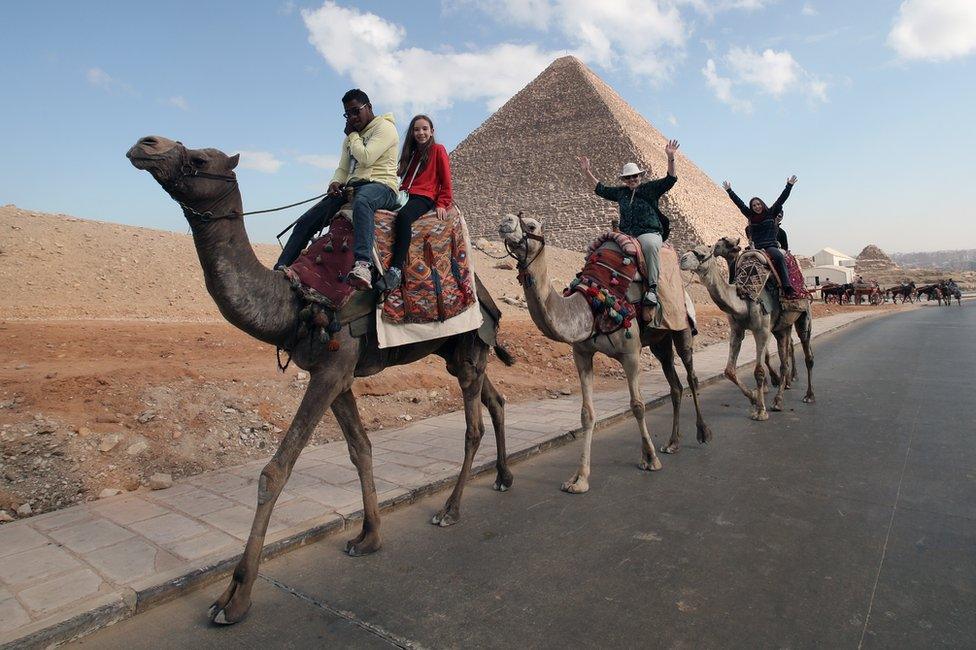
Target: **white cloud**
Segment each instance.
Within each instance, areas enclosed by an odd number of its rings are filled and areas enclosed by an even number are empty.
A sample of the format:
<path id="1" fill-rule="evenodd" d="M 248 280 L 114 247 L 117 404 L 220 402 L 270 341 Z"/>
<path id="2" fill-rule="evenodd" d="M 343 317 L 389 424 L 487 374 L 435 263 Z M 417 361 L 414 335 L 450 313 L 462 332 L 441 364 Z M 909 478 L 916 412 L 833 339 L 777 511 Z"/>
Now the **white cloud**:
<path id="1" fill-rule="evenodd" d="M 736 99 L 732 92 L 732 80 L 721 76 L 717 72 L 715 63 L 713 59 L 708 59 L 705 66 L 702 70 L 703 75 L 705 76 L 707 85 L 713 90 L 717 98 L 724 103 L 728 104 L 734 111 L 748 113 L 752 111 L 752 106 L 749 101 Z"/>
<path id="2" fill-rule="evenodd" d="M 251 151 L 241 150 L 239 152 L 241 157 L 239 165 L 240 168 L 253 170 L 263 173 L 275 174 L 284 163 L 277 159 L 272 153 L 263 151 Z"/>
<path id="3" fill-rule="evenodd" d="M 678 119 L 673 114 L 669 114 L 667 118 L 668 123 L 673 126 L 677 126 L 678 124 Z"/>
<path id="4" fill-rule="evenodd" d="M 114 78 L 101 68 L 94 67 L 86 70 L 86 78 L 89 84 L 102 89 L 110 93 L 119 92 L 133 93 L 133 89 L 128 85 Z"/>
<path id="5" fill-rule="evenodd" d="M 295 2 L 291 0 L 286 0 L 288 1 L 282 3 L 278 8 L 278 14 L 281 15 L 288 16 L 292 14 L 296 8 Z"/>
<path id="6" fill-rule="evenodd" d="M 326 154 L 306 154 L 299 155 L 295 158 L 298 162 L 322 169 L 331 170 L 335 169 L 338 165 L 339 159 L 338 155 Z"/>
<path id="7" fill-rule="evenodd" d="M 688 30 L 675 3 L 669 0 L 645 0 L 639 3 L 628 0 L 530 0 L 524 3 L 517 0 L 466 0 L 461 4 L 476 8 L 500 22 L 543 31 L 556 31 L 572 48 L 574 54 L 585 61 L 606 68 L 623 67 L 636 76 L 658 81 L 669 78 L 675 66 L 683 57 Z"/>
<path id="8" fill-rule="evenodd" d="M 181 110 L 185 111 L 189 110 L 189 106 L 187 100 L 182 96 L 171 96 L 167 101 L 168 104 Z"/>
<path id="9" fill-rule="evenodd" d="M 739 82 L 755 85 L 765 92 L 778 97 L 789 88 L 795 84 L 800 72 L 799 66 L 788 51 L 777 52 L 771 49 L 766 49 L 760 54 L 755 53 L 749 48 L 743 48 L 732 47 L 726 55 L 725 60 L 737 77 Z"/>
<path id="10" fill-rule="evenodd" d="M 809 3 L 804 3 L 804 4 L 801 10 L 801 14 L 805 16 L 815 16 L 819 13 L 815 7 Z"/>
<path id="11" fill-rule="evenodd" d="M 976 0 L 906 0 L 901 5 L 893 27 L 888 36 L 887 43 L 904 59 L 938 61 L 961 57 L 976 51 Z"/>
<path id="12" fill-rule="evenodd" d="M 430 110 L 448 108 L 456 101 L 484 101 L 490 110 L 496 109 L 527 83 L 555 58 L 564 53 L 542 51 L 535 45 L 499 44 L 483 50 L 467 52 L 436 52 L 417 47 L 404 47 L 406 29 L 374 14 L 340 6 L 330 0 L 315 10 L 302 10 L 302 16 L 309 33 L 309 41 L 336 72 L 349 76 L 353 83 L 367 92 L 379 111 L 395 108 Z"/>

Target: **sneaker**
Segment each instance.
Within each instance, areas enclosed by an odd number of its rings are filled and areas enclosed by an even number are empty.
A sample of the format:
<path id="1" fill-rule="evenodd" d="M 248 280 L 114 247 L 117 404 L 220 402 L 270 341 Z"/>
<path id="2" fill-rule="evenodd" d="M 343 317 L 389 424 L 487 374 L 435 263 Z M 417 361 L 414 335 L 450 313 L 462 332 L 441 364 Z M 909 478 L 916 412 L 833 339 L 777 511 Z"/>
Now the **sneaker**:
<path id="1" fill-rule="evenodd" d="M 644 301 L 646 305 L 652 306 L 656 306 L 658 303 L 658 298 L 654 289 L 651 289 L 646 292 L 644 296 Z"/>
<path id="2" fill-rule="evenodd" d="M 347 274 L 346 279 L 347 284 L 356 290 L 365 291 L 372 289 L 372 273 L 371 266 L 368 262 L 357 260 L 354 265 L 351 271 Z"/>

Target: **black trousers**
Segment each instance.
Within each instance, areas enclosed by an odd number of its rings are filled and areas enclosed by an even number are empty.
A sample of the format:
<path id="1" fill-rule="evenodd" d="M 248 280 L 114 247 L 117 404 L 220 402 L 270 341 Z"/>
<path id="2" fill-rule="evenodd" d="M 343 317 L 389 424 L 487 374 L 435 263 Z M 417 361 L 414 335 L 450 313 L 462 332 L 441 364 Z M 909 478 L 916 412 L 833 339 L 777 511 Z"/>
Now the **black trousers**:
<path id="1" fill-rule="evenodd" d="M 412 225 L 417 219 L 433 209 L 435 205 L 434 201 L 428 197 L 417 195 L 410 195 L 407 203 L 397 213 L 395 224 L 395 236 L 391 265 L 403 269 L 409 249 L 412 232 Z"/>
<path id="2" fill-rule="evenodd" d="M 773 261 L 776 267 L 777 272 L 782 280 L 785 289 L 792 289 L 788 270 L 785 259 L 785 255 L 782 249 L 774 242 L 755 243 L 756 248 L 764 249 Z"/>

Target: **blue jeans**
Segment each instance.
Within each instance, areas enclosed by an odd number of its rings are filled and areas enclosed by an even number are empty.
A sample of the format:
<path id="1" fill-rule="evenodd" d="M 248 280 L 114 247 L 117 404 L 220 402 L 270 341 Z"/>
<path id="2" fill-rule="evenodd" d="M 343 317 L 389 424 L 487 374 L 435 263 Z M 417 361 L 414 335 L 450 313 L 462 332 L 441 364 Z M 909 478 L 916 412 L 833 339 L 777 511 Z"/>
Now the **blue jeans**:
<path id="1" fill-rule="evenodd" d="M 357 186 L 356 192 L 352 205 L 355 243 L 354 244 L 354 256 L 356 260 L 371 261 L 374 236 L 374 212 L 378 209 L 394 209 L 396 205 L 396 195 L 388 186 L 377 183 L 364 183 Z M 330 221 L 346 202 L 344 194 L 333 196 L 328 196 L 317 203 L 299 218 L 274 268 L 290 265 L 297 259 L 314 235 Z"/>

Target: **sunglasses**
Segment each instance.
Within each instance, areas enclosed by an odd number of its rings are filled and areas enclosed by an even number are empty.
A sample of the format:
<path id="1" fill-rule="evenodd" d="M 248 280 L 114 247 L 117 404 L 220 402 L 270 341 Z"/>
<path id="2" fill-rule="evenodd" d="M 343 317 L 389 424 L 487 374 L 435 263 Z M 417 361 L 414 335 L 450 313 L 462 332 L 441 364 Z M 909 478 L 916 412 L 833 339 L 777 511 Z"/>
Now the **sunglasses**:
<path id="1" fill-rule="evenodd" d="M 342 115 L 343 118 L 348 119 L 352 117 L 358 116 L 360 112 L 364 109 L 370 105 L 368 104 L 355 108 L 347 109 Z"/>
<path id="2" fill-rule="evenodd" d="M 639 180 L 641 176 L 641 174 L 636 174 L 634 175 L 624 176 L 620 178 L 625 181 L 634 180 Z"/>

